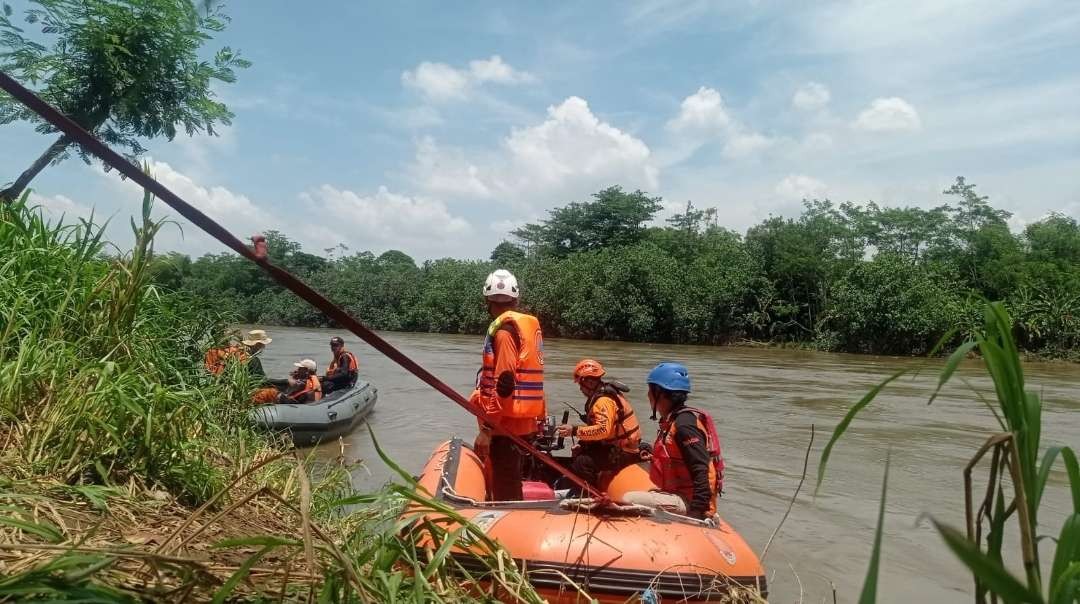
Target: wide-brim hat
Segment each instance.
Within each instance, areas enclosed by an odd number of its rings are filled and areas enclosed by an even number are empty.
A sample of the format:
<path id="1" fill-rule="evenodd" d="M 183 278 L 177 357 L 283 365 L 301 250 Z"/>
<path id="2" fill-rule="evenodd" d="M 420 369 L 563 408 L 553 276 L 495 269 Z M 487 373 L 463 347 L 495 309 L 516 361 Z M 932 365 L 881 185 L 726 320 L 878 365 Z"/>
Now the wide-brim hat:
<path id="1" fill-rule="evenodd" d="M 253 346 L 257 344 L 269 345 L 272 341 L 272 338 L 268 337 L 266 330 L 252 330 L 248 332 L 248 339 L 242 340 L 242 343 L 247 346 Z"/>

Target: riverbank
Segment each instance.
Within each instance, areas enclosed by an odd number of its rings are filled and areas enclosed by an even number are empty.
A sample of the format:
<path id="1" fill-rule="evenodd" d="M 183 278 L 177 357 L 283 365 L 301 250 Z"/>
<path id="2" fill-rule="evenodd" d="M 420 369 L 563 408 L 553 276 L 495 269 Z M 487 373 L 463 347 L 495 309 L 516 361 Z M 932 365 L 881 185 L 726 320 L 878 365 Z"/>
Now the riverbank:
<path id="1" fill-rule="evenodd" d="M 0 208 L 0 407 L 0 598 L 90 599 L 99 601 L 269 599 L 306 600 L 315 596 L 333 601 L 387 601 L 415 597 L 430 601 L 466 601 L 477 595 L 448 576 L 450 568 L 441 561 L 425 563 L 422 575 L 413 572 L 423 553 L 395 521 L 407 502 L 424 507 L 407 486 L 390 485 L 361 496 L 352 491 L 346 464 L 321 464 L 314 481 L 309 461 L 283 443 L 253 432 L 243 419 L 254 386 L 242 366 L 233 366 L 220 377 L 209 377 L 202 366 L 203 350 L 222 339 L 231 316 L 203 308 L 185 294 L 160 290 L 150 279 L 153 237 L 160 225 L 150 221 L 150 199 L 145 201 L 135 249 L 124 258 L 106 258 L 100 228 L 86 224 L 51 224 L 21 202 Z M 509 568 L 499 576 L 521 582 L 515 570 Z M 435 526 L 417 532 L 444 537 Z M 340 512 L 346 504 L 357 508 L 347 515 Z"/>

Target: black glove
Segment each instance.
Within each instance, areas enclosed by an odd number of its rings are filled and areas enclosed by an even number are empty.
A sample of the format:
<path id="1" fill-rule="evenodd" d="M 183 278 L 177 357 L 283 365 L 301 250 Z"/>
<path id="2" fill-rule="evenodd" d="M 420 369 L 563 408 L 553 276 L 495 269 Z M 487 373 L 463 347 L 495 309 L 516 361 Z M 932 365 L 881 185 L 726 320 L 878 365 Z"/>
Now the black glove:
<path id="1" fill-rule="evenodd" d="M 504 398 L 509 396 L 513 393 L 515 386 L 515 380 L 513 372 L 509 371 L 505 371 L 497 377 L 496 392 L 499 397 Z"/>
<path id="2" fill-rule="evenodd" d="M 638 449 L 639 453 L 645 453 L 652 454 L 652 445 L 648 443 L 644 442 L 639 442 Z"/>

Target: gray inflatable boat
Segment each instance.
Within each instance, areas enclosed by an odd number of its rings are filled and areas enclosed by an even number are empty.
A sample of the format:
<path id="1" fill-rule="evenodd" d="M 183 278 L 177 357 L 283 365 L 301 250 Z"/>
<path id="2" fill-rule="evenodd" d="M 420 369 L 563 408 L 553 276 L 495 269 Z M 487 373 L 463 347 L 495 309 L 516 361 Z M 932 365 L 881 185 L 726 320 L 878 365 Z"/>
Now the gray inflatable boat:
<path id="1" fill-rule="evenodd" d="M 277 404 L 260 406 L 249 411 L 249 419 L 259 428 L 270 431 L 291 433 L 294 445 L 298 447 L 310 446 L 351 433 L 371 411 L 377 401 L 377 388 L 362 379 L 353 388 L 332 392 L 317 403 L 303 404 Z"/>

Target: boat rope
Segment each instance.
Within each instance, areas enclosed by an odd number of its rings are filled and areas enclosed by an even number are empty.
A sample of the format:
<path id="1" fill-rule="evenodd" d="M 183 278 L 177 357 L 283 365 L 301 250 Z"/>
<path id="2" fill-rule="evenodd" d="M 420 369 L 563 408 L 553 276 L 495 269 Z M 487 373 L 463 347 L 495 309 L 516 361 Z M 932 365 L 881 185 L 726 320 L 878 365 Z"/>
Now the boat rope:
<path id="1" fill-rule="evenodd" d="M 260 266 L 272 279 L 304 300 L 427 384 L 481 420 L 485 419 L 483 414 L 452 388 L 292 274 L 259 256 L 233 234 L 96 138 L 75 122 L 44 101 L 5 72 L 0 71 L 0 88 L 69 137 L 82 148 L 147 190 L 204 231 L 235 252 Z M 549 456 L 543 454 L 521 437 L 508 432 L 496 425 L 492 425 L 492 430 L 509 438 L 520 447 L 588 492 L 598 497 L 604 496 L 582 479 Z"/>

